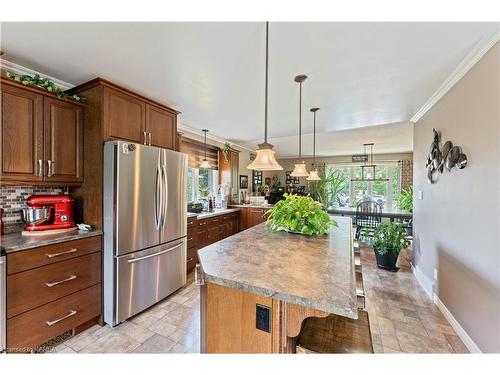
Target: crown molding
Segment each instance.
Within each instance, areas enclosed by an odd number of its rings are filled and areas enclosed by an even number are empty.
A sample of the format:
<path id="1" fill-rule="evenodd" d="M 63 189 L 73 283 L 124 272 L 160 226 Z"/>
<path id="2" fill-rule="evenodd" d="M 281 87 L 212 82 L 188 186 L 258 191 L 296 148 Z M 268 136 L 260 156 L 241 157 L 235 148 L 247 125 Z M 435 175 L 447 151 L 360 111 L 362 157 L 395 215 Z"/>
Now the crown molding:
<path id="1" fill-rule="evenodd" d="M 53 82 L 62 89 L 65 90 L 69 89 L 75 86 L 75 85 L 45 74 L 39 72 L 17 64 L 2 58 L 0 61 L 0 67 L 18 74 L 22 74 L 33 75 L 37 74 L 52 81 Z"/>
<path id="2" fill-rule="evenodd" d="M 183 131 L 200 136 L 200 137 L 204 137 L 204 133 L 199 129 L 190 126 L 185 124 L 182 124 L 178 122 L 178 131 Z M 206 138 L 223 144 L 226 142 L 229 142 L 228 140 L 218 137 L 212 134 L 208 133 Z M 250 152 L 254 152 L 256 151 L 240 144 L 232 142 L 231 143 L 230 141 L 231 145 L 243 150 L 245 150 Z"/>
<path id="3" fill-rule="evenodd" d="M 463 60 L 451 74 L 426 102 L 413 116 L 410 121 L 414 123 L 418 121 L 464 76 L 500 39 L 500 25 L 497 30 L 493 34 L 483 38 Z"/>

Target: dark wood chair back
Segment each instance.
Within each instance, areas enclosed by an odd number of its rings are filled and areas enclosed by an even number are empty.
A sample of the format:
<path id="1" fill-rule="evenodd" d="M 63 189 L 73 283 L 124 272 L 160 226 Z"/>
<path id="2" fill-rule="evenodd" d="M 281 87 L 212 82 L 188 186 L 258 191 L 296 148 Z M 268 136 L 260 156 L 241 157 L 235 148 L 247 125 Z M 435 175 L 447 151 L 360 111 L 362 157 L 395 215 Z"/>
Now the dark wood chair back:
<path id="1" fill-rule="evenodd" d="M 381 218 L 382 208 L 376 201 L 370 200 L 364 200 L 357 204 L 355 221 L 356 225 L 356 238 L 359 238 L 360 231 L 363 229 L 374 229 L 378 227 L 381 222 Z"/>

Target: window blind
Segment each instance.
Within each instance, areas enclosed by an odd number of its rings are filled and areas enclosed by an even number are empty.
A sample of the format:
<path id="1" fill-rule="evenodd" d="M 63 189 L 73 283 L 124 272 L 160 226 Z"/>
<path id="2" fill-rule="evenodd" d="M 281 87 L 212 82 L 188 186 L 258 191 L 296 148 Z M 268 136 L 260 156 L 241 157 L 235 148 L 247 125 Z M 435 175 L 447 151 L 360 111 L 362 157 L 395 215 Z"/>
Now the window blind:
<path id="1" fill-rule="evenodd" d="M 198 169 L 204 157 L 204 143 L 199 141 L 194 140 L 189 138 L 182 137 L 180 143 L 180 152 L 186 153 L 188 156 L 188 166 Z M 206 158 L 209 163 L 211 167 L 210 169 L 218 170 L 218 156 L 219 148 L 215 146 L 207 144 L 206 149 Z"/>

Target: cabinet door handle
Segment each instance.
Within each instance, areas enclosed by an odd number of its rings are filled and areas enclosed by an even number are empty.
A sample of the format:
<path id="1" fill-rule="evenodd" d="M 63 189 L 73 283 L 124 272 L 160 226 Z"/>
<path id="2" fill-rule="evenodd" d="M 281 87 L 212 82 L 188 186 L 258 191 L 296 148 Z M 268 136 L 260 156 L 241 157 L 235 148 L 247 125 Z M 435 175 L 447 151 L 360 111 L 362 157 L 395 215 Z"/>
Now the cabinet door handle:
<path id="1" fill-rule="evenodd" d="M 37 176 L 39 177 L 43 176 L 43 161 L 44 160 L 40 159 L 38 161 L 38 169 Z"/>
<path id="2" fill-rule="evenodd" d="M 55 162 L 51 160 L 47 160 L 48 168 L 47 177 L 52 177 L 54 173 L 54 166 Z"/>
<path id="3" fill-rule="evenodd" d="M 77 279 L 77 276 L 75 275 L 70 275 L 68 278 L 58 281 L 50 283 L 49 282 L 45 283 L 48 288 L 49 286 L 49 288 L 63 283 Z"/>
<path id="4" fill-rule="evenodd" d="M 143 131 L 143 140 L 144 138 L 143 143 L 145 145 L 147 145 L 147 132 L 145 131 Z"/>
<path id="5" fill-rule="evenodd" d="M 149 139 L 148 144 L 151 145 L 152 133 L 150 132 L 147 134 L 149 135 Z"/>
<path id="6" fill-rule="evenodd" d="M 47 254 L 46 253 L 47 258 L 53 258 L 59 256 L 68 254 L 77 252 L 79 250 L 76 248 L 72 248 L 72 249 L 65 251 L 57 253 Z"/>
<path id="7" fill-rule="evenodd" d="M 77 314 L 77 311 L 75 310 L 70 310 L 70 312 L 66 315 L 58 319 L 52 321 L 48 321 L 45 323 L 49 326 L 51 326 L 55 324 L 60 322 L 61 321 L 66 319 Z"/>

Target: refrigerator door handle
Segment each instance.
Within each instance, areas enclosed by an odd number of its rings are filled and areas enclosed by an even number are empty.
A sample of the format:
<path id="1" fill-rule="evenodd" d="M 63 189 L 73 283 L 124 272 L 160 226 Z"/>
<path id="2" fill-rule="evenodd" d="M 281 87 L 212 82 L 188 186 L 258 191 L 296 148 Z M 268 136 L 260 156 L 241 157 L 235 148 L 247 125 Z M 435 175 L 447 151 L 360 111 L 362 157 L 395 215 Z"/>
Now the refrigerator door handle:
<path id="1" fill-rule="evenodd" d="M 147 259 L 154 257 L 159 256 L 172 251 L 182 246 L 183 246 L 184 243 L 178 243 L 180 244 L 176 245 L 175 246 L 165 250 L 152 254 L 137 258 L 130 259 L 126 262 L 130 263 L 134 263 Z"/>
<path id="2" fill-rule="evenodd" d="M 160 166 L 158 164 L 156 168 L 155 183 L 155 194 L 154 199 L 155 213 L 155 225 L 157 230 L 159 230 L 161 226 L 161 208 L 163 199 L 161 194 L 162 188 L 162 183 Z"/>
<path id="3" fill-rule="evenodd" d="M 161 227 L 164 228 L 167 214 L 168 204 L 168 181 L 167 177 L 166 166 L 162 164 L 162 171 L 163 183 L 164 193 L 162 194 L 165 200 L 163 203 L 163 210 Z"/>

